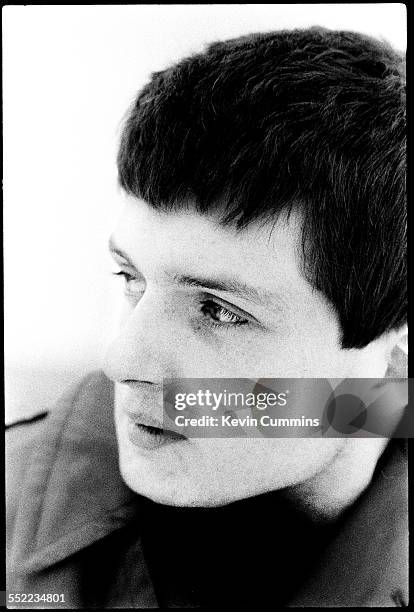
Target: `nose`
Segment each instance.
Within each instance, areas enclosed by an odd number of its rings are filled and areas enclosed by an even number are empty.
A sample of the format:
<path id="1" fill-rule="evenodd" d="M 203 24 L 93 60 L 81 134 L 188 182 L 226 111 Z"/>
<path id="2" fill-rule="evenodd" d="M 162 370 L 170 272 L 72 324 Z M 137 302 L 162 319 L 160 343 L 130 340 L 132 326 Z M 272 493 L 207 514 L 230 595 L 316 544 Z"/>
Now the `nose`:
<path id="1" fill-rule="evenodd" d="M 157 308 L 150 296 L 145 295 L 124 322 L 117 336 L 109 346 L 104 359 L 103 368 L 107 376 L 115 382 L 126 383 L 142 382 L 156 384 L 160 384 L 164 377 L 178 377 L 175 353 L 177 334 L 174 329 L 174 325 L 170 318 L 163 308 Z"/>

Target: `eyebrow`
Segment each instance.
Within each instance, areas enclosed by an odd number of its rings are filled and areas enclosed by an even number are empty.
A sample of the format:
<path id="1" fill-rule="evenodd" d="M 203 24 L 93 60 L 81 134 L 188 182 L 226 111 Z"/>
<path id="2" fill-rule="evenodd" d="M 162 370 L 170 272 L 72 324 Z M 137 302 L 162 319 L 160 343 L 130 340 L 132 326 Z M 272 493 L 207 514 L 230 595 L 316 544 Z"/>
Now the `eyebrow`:
<path id="1" fill-rule="evenodd" d="M 173 274 L 173 280 L 178 283 L 186 286 L 197 287 L 204 289 L 208 289 L 227 293 L 231 293 L 256 302 L 264 302 L 270 295 L 265 292 L 248 285 L 237 279 L 230 277 L 209 278 L 203 277 L 196 277 L 188 275 L 177 274 Z"/>
<path id="2" fill-rule="evenodd" d="M 236 278 L 221 276 L 222 277 L 211 278 L 181 274 L 177 273 L 171 273 L 170 278 L 179 285 L 195 287 L 237 295 L 242 298 L 268 305 L 270 304 L 274 306 L 274 301 L 280 301 L 280 297 L 275 293 L 253 287 Z M 129 256 L 121 249 L 116 244 L 112 236 L 109 240 L 109 250 L 123 259 L 132 267 L 136 269 Z"/>

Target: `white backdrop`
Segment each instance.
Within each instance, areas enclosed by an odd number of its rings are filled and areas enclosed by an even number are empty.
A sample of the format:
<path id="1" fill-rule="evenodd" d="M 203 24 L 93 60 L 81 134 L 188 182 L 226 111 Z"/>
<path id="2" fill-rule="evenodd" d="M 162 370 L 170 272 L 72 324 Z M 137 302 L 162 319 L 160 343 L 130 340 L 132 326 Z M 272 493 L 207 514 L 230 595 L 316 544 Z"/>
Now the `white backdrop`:
<path id="1" fill-rule="evenodd" d="M 130 102 L 151 73 L 190 53 L 202 49 L 205 43 L 251 32 L 314 25 L 365 32 L 384 38 L 401 51 L 406 47 L 406 17 L 404 4 L 376 4 L 158 5 L 98 6 L 8 6 L 3 8 L 4 212 L 6 406 L 6 419 L 10 421 L 49 406 L 68 383 L 77 379 L 86 371 L 99 366 L 105 347 L 116 330 L 118 299 L 114 293 L 106 247 L 108 235 L 119 211 L 120 197 L 116 185 L 115 158 L 121 120 Z"/>

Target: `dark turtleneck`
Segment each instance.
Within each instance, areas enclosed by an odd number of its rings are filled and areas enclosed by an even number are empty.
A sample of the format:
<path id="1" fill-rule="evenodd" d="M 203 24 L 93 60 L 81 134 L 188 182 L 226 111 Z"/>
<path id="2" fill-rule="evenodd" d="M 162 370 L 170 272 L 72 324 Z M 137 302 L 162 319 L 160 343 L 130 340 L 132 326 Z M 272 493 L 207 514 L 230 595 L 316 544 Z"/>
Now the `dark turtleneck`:
<path id="1" fill-rule="evenodd" d="M 337 526 L 315 525 L 308 516 L 294 507 L 276 491 L 215 508 L 179 508 L 158 504 L 142 497 L 142 540 L 144 552 L 160 607 L 198 607 L 228 605 L 247 607 L 259 604 L 283 605 L 308 573 Z"/>

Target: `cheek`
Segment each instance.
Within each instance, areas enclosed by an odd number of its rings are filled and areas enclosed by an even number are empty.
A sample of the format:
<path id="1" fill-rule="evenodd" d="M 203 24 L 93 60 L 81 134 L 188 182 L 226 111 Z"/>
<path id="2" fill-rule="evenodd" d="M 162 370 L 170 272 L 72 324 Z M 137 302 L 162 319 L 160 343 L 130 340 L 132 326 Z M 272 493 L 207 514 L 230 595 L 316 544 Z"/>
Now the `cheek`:
<path id="1" fill-rule="evenodd" d="M 337 335 L 335 331 L 330 329 L 311 328 L 308 322 L 308 327 L 299 327 L 290 334 L 275 336 L 271 338 L 262 338 L 262 342 L 250 343 L 246 352 L 244 362 L 246 366 L 248 377 L 300 378 L 316 378 L 343 377 L 347 367 L 346 352 L 342 350 L 337 340 Z"/>
<path id="2" fill-rule="evenodd" d="M 310 378 L 342 376 L 346 368 L 346 351 L 341 350 L 339 329 L 335 319 L 330 314 L 307 311 L 295 313 L 294 320 L 288 319 L 279 329 L 266 331 L 242 330 L 225 335 L 216 357 L 223 373 L 230 377 L 265 378 L 299 377 Z"/>
<path id="3" fill-rule="evenodd" d="M 200 454 L 203 458 L 203 464 L 209 468 L 210 473 L 215 472 L 215 481 L 211 484 L 224 488 L 229 487 L 236 495 L 242 491 L 248 494 L 252 494 L 285 487 L 303 482 L 319 473 L 332 462 L 343 445 L 344 441 L 340 439 L 280 439 L 251 439 L 245 440 L 233 439 L 200 441 Z"/>
<path id="4" fill-rule="evenodd" d="M 136 305 L 131 302 L 123 293 L 120 297 L 121 303 L 120 301 L 119 317 L 118 322 L 120 330 L 126 325 L 133 312 Z"/>
<path id="5" fill-rule="evenodd" d="M 219 372 L 218 376 L 224 376 L 238 378 L 319 378 L 341 376 L 343 357 L 339 350 L 330 349 L 328 344 L 320 348 L 303 340 L 301 336 L 294 336 L 290 338 L 262 338 L 251 337 L 231 346 L 223 346 L 216 356 Z"/>
<path id="6" fill-rule="evenodd" d="M 296 484 L 314 476 L 324 470 L 334 459 L 343 445 L 344 440 L 340 439 L 324 439 L 298 438 L 296 439 L 275 439 L 271 440 L 272 444 L 271 455 L 271 463 L 274 469 L 278 471 L 285 481 L 286 485 L 292 484 Z"/>

